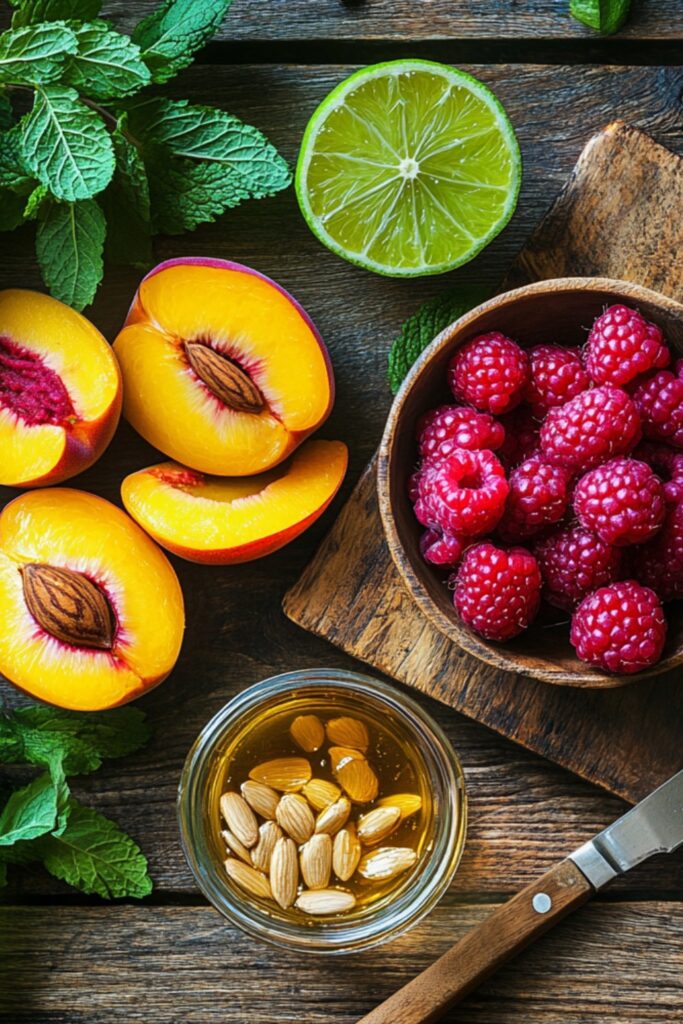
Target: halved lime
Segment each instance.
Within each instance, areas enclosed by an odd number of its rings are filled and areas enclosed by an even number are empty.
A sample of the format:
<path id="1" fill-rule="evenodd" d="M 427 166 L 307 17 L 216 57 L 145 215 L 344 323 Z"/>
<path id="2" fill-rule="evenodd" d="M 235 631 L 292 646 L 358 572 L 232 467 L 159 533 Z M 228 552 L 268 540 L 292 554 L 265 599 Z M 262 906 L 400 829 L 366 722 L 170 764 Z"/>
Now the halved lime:
<path id="1" fill-rule="evenodd" d="M 521 178 L 521 159 L 514 130 L 500 102 L 486 85 L 458 69 L 425 60 L 400 60 L 367 67 L 349 77 L 332 91 L 313 114 L 303 138 L 296 174 L 296 190 L 301 210 L 313 233 L 329 248 L 347 260 L 381 274 L 399 277 L 443 273 L 471 259 L 502 230 L 515 209 Z"/>

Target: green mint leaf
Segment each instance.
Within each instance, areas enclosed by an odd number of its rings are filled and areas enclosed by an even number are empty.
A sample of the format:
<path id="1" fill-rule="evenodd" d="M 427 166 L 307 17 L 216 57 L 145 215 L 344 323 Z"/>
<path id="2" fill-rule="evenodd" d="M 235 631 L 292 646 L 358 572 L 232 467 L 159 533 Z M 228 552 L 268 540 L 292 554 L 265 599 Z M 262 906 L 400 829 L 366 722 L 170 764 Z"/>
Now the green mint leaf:
<path id="1" fill-rule="evenodd" d="M 52 205 L 43 219 L 39 222 L 36 234 L 36 253 L 44 282 L 52 295 L 79 311 L 92 302 L 103 275 L 103 252 L 106 229 L 105 216 L 95 200 L 86 200 L 71 204 L 61 203 Z"/>
<path id="2" fill-rule="evenodd" d="M 604 35 L 610 35 L 617 31 L 624 23 L 628 17 L 631 0 L 570 0 L 570 11 L 573 17 Z"/>
<path id="3" fill-rule="evenodd" d="M 9 188 L 24 195 L 28 194 L 33 189 L 35 182 L 28 169 L 22 155 L 22 130 L 19 124 L 7 131 L 0 133 L 0 187 Z"/>
<path id="4" fill-rule="evenodd" d="M 150 734 L 143 711 L 132 707 L 124 707 L 102 712 L 72 712 L 47 706 L 32 705 L 14 710 L 13 715 L 17 726 L 43 732 L 52 736 L 75 737 L 87 744 L 103 759 L 124 757 L 142 747 L 148 741 Z"/>
<path id="5" fill-rule="evenodd" d="M 438 333 L 459 317 L 485 300 L 490 293 L 485 289 L 474 286 L 452 288 L 424 304 L 410 317 L 403 324 L 399 335 L 392 344 L 388 359 L 388 378 L 392 393 L 396 394 L 413 364 L 424 349 Z"/>
<path id="6" fill-rule="evenodd" d="M 71 798 L 69 816 L 66 828 L 61 836 L 46 835 L 38 841 L 37 847 L 44 865 L 51 874 L 87 894 L 96 894 L 106 898 L 130 897 L 141 898 L 152 892 L 152 883 L 147 871 L 147 861 L 134 841 L 119 829 L 117 825 L 96 811 L 85 807 Z"/>
<path id="7" fill-rule="evenodd" d="M 171 235 L 194 229 L 201 223 L 212 222 L 221 214 L 249 197 L 249 191 L 236 176 L 227 175 L 221 165 L 207 162 L 197 162 L 170 158 L 161 151 L 146 161 L 150 176 L 150 190 L 154 231 Z"/>
<path id="8" fill-rule="evenodd" d="M 10 101 L 8 97 L 0 93 L 0 132 L 4 132 L 11 127 L 14 121 L 14 112 Z"/>
<path id="9" fill-rule="evenodd" d="M 0 846 L 10 846 L 19 841 L 34 839 L 66 824 L 64 809 L 64 794 L 68 791 L 62 775 L 55 783 L 52 772 L 45 772 L 26 786 L 14 792 L 9 798 L 0 815 Z"/>
<path id="10" fill-rule="evenodd" d="M 0 34 L 0 82 L 32 86 L 38 83 L 50 83 L 61 76 L 67 55 L 76 53 L 77 46 L 75 34 L 69 27 L 62 23 L 45 24 L 10 30 Z"/>
<path id="11" fill-rule="evenodd" d="M 12 27 L 20 27 L 25 25 L 62 20 L 75 20 L 88 21 L 96 18 L 99 13 L 101 6 L 100 0 L 20 0 L 12 20 Z"/>
<path id="12" fill-rule="evenodd" d="M 68 60 L 62 80 L 94 100 L 105 100 L 127 96 L 138 91 L 151 81 L 151 75 L 145 63 L 141 60 L 139 47 L 127 36 L 120 34 L 103 22 L 80 25 L 75 31 L 78 45 L 78 52 Z"/>
<path id="13" fill-rule="evenodd" d="M 105 248 L 106 258 L 116 264 L 131 265 L 142 269 L 149 266 L 152 260 L 150 195 L 146 169 L 140 152 L 125 134 L 127 129 L 127 115 L 123 114 L 119 120 L 119 124 L 112 134 L 116 163 L 114 175 L 110 185 L 100 198 L 108 226 Z"/>
<path id="14" fill-rule="evenodd" d="M 71 202 L 90 198 L 105 188 L 111 179 L 114 168 L 114 157 L 112 143 L 104 123 L 99 115 L 82 103 L 75 90 L 55 85 L 42 87 L 36 92 L 33 109 L 22 121 L 22 139 L 24 160 L 29 169 L 41 183 L 47 186 L 56 198 Z"/>
<path id="15" fill-rule="evenodd" d="M 43 185 L 38 185 L 29 195 L 24 207 L 23 214 L 24 220 L 33 220 L 39 215 L 43 207 L 49 196 L 49 190 Z"/>
<path id="16" fill-rule="evenodd" d="M 202 47 L 218 28 L 230 6 L 231 0 L 165 0 L 158 8 L 136 26 L 131 38 L 142 49 L 142 57 L 150 69 L 154 83 L 164 83 L 174 76 L 177 72 L 191 64 L 195 52 Z"/>
<path id="17" fill-rule="evenodd" d="M 55 759 L 59 760 L 63 767 L 65 773 L 78 775 L 90 773 L 98 769 L 102 762 L 99 753 L 88 743 L 76 737 L 61 733 L 28 728 L 19 723 L 18 728 L 22 743 L 23 760 L 38 765 L 50 766 Z"/>
<path id="18" fill-rule="evenodd" d="M 287 165 L 275 148 L 258 129 L 244 123 L 234 116 L 222 110 L 163 98 L 155 98 L 130 108 L 129 115 L 131 131 L 136 138 L 165 147 L 177 157 L 212 162 L 221 165 L 233 181 L 238 181 L 252 198 L 261 198 L 272 195 L 291 184 L 291 173 Z"/>
<path id="19" fill-rule="evenodd" d="M 0 189 L 0 232 L 11 231 L 18 227 L 24 220 L 23 212 L 25 204 L 24 198 L 16 193 L 6 189 Z"/>
<path id="20" fill-rule="evenodd" d="M 0 713 L 0 763 L 16 763 L 21 759 L 22 751 L 22 743 L 13 717 Z"/>

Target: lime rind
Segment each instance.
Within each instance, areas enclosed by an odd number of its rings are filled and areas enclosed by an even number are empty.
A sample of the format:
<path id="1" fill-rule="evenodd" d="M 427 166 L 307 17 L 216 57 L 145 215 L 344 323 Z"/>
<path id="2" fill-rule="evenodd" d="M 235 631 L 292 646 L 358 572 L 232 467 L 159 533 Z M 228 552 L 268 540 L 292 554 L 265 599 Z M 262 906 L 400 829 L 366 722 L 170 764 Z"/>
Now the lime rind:
<path id="1" fill-rule="evenodd" d="M 402 60 L 375 65 L 357 72 L 338 85 L 316 109 L 305 131 L 294 180 L 300 208 L 311 230 L 322 243 L 346 260 L 385 276 L 410 277 L 444 273 L 470 260 L 504 228 L 515 210 L 521 182 L 521 158 L 515 133 L 500 101 L 486 85 L 464 72 L 432 61 Z M 457 136 L 454 132 L 454 108 L 448 101 L 457 92 Z M 362 115 L 357 108 L 359 92 L 372 83 L 361 100 Z M 420 88 L 415 91 L 411 77 L 420 74 Z M 356 106 L 345 102 L 355 92 Z"/>

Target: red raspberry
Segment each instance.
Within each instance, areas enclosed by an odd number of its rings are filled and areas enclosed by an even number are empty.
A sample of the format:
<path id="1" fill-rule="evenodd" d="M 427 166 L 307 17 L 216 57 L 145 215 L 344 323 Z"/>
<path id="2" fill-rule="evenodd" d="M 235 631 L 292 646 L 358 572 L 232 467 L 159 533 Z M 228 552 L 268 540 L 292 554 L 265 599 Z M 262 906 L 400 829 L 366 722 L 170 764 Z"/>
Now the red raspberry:
<path id="1" fill-rule="evenodd" d="M 683 448 L 683 380 L 668 370 L 661 370 L 645 378 L 635 386 L 632 396 L 641 418 L 644 436 L 649 439 L 662 441 L 679 448 Z"/>
<path id="2" fill-rule="evenodd" d="M 494 450 L 500 447 L 505 438 L 504 427 L 491 416 L 463 406 L 444 405 L 425 414 L 418 423 L 418 439 L 421 456 L 427 461 L 449 456 L 455 447 L 473 450 Z"/>
<path id="3" fill-rule="evenodd" d="M 613 457 L 630 451 L 637 443 L 641 435 L 640 419 L 633 403 L 625 392 L 615 387 L 605 386 L 583 392 L 562 406 L 549 411 L 540 431 L 541 449 L 550 462 L 578 471 L 591 469 Z"/>
<path id="4" fill-rule="evenodd" d="M 455 568 L 459 563 L 466 545 L 466 541 L 459 537 L 431 529 L 425 531 L 420 540 L 420 550 L 425 561 L 448 568 Z"/>
<path id="5" fill-rule="evenodd" d="M 607 671 L 619 674 L 630 674 L 638 672 L 656 663 L 660 658 L 665 642 L 667 626 L 660 602 L 653 591 L 632 580 L 614 583 L 596 590 L 583 600 L 574 614 L 571 625 L 570 638 L 580 659 Z"/>
<path id="6" fill-rule="evenodd" d="M 633 566 L 634 574 L 639 581 L 656 592 L 662 601 L 666 601 L 683 598 L 683 504 L 677 504 L 670 509 L 663 527 L 659 534 L 653 540 L 634 551 Z"/>
<path id="7" fill-rule="evenodd" d="M 550 344 L 535 347 L 529 352 L 530 366 L 530 380 L 525 390 L 524 399 L 530 403 L 533 413 L 541 419 L 549 409 L 562 405 L 590 387 L 589 377 L 584 368 L 578 350 Z"/>
<path id="8" fill-rule="evenodd" d="M 529 406 L 520 406 L 500 419 L 505 431 L 505 439 L 497 454 L 500 460 L 509 468 L 513 468 L 536 452 L 539 447 L 539 437 L 540 423 L 534 418 Z"/>
<path id="9" fill-rule="evenodd" d="M 538 541 L 533 548 L 544 582 L 544 595 L 547 601 L 554 606 L 571 612 L 582 599 L 594 589 L 616 581 L 620 573 L 622 555 L 620 550 L 606 543 L 590 531 L 580 526 L 572 526 L 558 531 Z"/>
<path id="10" fill-rule="evenodd" d="M 505 641 L 517 635 L 527 628 L 537 613 L 540 603 L 541 577 L 536 560 L 529 551 L 521 547 L 503 550 L 488 541 L 469 548 L 454 579 L 454 604 L 462 620 L 480 635 L 490 640 Z"/>
<path id="11" fill-rule="evenodd" d="M 498 527 L 500 537 L 509 542 L 518 541 L 539 532 L 543 527 L 559 522 L 563 518 L 569 503 L 569 473 L 561 467 L 551 465 L 538 454 L 528 459 L 511 472 L 508 480 L 509 490 L 504 512 Z"/>
<path id="12" fill-rule="evenodd" d="M 670 354 L 661 330 L 657 325 L 649 322 L 637 311 L 622 305 L 614 305 L 606 310 L 594 323 L 588 338 L 585 354 L 586 367 L 591 377 L 596 383 L 623 386 L 639 375 L 655 368 L 667 367 L 670 360 Z"/>
<path id="13" fill-rule="evenodd" d="M 456 398 L 479 409 L 498 415 L 506 412 L 518 405 L 529 378 L 529 357 L 516 343 L 499 332 L 491 332 L 477 336 L 457 351 L 450 361 L 448 369 L 449 385 Z"/>
<path id="14" fill-rule="evenodd" d="M 420 476 L 418 487 L 419 498 L 415 505 L 415 515 L 422 524 L 432 529 L 438 527 L 445 533 L 469 536 L 478 536 L 494 528 L 502 514 L 508 489 L 503 468 L 495 456 L 490 451 L 469 451 L 465 449 L 456 449 L 446 460 L 426 464 Z"/>
<path id="15" fill-rule="evenodd" d="M 573 504 L 578 519 L 585 528 L 592 530 L 607 543 L 622 547 L 650 540 L 663 524 L 665 513 L 665 501 L 662 483 L 649 465 L 632 458 L 616 458 L 585 474 L 576 485 Z"/>
<path id="16" fill-rule="evenodd" d="M 646 462 L 653 467 L 662 481 L 665 499 L 670 505 L 683 501 L 683 453 L 665 445 L 648 442 L 643 442 L 633 452 L 634 457 Z"/>

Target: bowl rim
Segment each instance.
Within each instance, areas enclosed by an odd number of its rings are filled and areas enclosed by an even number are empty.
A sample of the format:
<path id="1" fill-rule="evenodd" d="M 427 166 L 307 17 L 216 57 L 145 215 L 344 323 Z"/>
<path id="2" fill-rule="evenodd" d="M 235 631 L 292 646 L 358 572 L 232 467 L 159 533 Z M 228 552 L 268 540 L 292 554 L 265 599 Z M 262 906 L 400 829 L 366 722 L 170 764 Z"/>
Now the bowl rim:
<path id="1" fill-rule="evenodd" d="M 409 371 L 393 401 L 386 421 L 377 456 L 377 489 L 380 514 L 389 551 L 402 583 L 427 619 L 440 633 L 469 654 L 494 668 L 551 684 L 589 688 L 616 688 L 650 678 L 672 669 L 683 663 L 683 648 L 671 654 L 649 669 L 627 676 L 612 675 L 586 666 L 586 671 L 553 670 L 531 664 L 521 665 L 519 659 L 503 645 L 496 645 L 481 638 L 453 616 L 449 616 L 435 603 L 416 572 L 399 535 L 391 503 L 391 456 L 399 422 L 408 398 L 416 383 L 434 359 L 452 344 L 454 336 L 462 334 L 485 313 L 512 306 L 522 298 L 550 292 L 613 292 L 636 304 L 647 303 L 656 305 L 683 322 L 683 304 L 671 297 L 635 283 L 607 277 L 564 277 L 541 280 L 500 293 L 473 308 L 443 329 L 422 352 Z"/>

